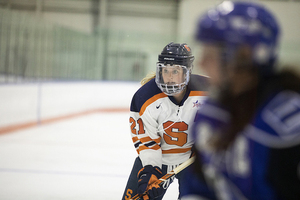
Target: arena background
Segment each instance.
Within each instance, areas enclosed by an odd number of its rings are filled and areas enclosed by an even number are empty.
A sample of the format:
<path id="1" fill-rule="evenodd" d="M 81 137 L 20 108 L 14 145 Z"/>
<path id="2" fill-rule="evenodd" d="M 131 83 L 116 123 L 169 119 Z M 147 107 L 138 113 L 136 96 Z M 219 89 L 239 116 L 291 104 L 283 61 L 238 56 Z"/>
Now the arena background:
<path id="1" fill-rule="evenodd" d="M 114 80 L 139 81 L 147 72 L 155 70 L 157 55 L 169 41 L 188 43 L 197 54 L 193 37 L 196 23 L 200 13 L 221 1 L 216 0 L 96 0 L 0 0 L 0 83 L 14 82 L 56 80 Z M 300 24 L 298 20 L 300 16 L 300 0 L 260 0 L 264 4 L 275 13 L 283 30 L 280 52 L 281 62 L 297 65 L 300 60 L 298 53 L 300 49 Z"/>
<path id="2" fill-rule="evenodd" d="M 103 199 L 107 200 L 120 199 L 136 155 L 129 133 L 128 115 L 131 97 L 140 86 L 139 82 L 146 74 L 155 70 L 158 55 L 164 46 L 171 41 L 188 43 L 197 56 L 198 46 L 193 39 L 195 25 L 200 13 L 221 1 L 209 0 L 6 0 L 0 0 L 0 186 L 0 199 Z M 289 64 L 300 70 L 300 11 L 300 0 L 260 0 L 275 13 L 283 30 L 279 53 L 281 66 Z M 165 199 L 174 199 L 176 195 L 176 182 Z"/>

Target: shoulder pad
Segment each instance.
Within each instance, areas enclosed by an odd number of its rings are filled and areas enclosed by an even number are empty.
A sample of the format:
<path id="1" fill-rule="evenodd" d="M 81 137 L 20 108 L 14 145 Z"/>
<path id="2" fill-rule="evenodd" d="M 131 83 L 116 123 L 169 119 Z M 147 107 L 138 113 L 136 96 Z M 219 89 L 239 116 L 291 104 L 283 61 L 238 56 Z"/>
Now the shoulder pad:
<path id="1" fill-rule="evenodd" d="M 163 94 L 162 92 L 157 86 L 153 78 L 152 80 L 151 80 L 140 88 L 139 89 L 134 95 L 131 102 L 130 111 L 137 112 L 139 112 L 145 102 L 152 98 L 154 96 L 161 93 Z"/>
<path id="2" fill-rule="evenodd" d="M 278 136 L 282 137 L 287 139 L 295 136 L 300 134 L 300 97 L 299 93 L 294 92 L 290 91 L 283 91 L 278 94 L 267 104 L 262 112 L 262 119 L 272 128 L 277 132 Z"/>
<path id="3" fill-rule="evenodd" d="M 246 136 L 264 145 L 274 148 L 284 148 L 294 146 L 300 144 L 300 97 L 299 93 L 294 92 L 290 91 L 282 91 L 269 101 L 266 105 L 261 112 L 261 124 L 252 125 L 248 126 L 245 132 Z"/>

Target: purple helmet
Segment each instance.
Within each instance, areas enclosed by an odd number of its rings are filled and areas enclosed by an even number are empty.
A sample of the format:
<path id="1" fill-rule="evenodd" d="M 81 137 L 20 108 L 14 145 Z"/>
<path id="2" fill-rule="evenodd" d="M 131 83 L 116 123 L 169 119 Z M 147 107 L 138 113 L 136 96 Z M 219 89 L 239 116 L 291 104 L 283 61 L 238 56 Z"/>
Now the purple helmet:
<path id="1" fill-rule="evenodd" d="M 225 62 L 233 58 L 237 49 L 241 45 L 249 45 L 252 50 L 252 60 L 255 65 L 259 67 L 260 72 L 264 74 L 269 74 L 273 72 L 273 68 L 277 55 L 277 46 L 279 33 L 280 33 L 279 26 L 275 18 L 267 9 L 260 5 L 254 3 L 244 2 L 237 2 L 225 1 L 213 9 L 207 11 L 200 19 L 197 26 L 196 39 L 199 41 L 207 43 L 214 43 L 222 45 L 224 48 Z"/>

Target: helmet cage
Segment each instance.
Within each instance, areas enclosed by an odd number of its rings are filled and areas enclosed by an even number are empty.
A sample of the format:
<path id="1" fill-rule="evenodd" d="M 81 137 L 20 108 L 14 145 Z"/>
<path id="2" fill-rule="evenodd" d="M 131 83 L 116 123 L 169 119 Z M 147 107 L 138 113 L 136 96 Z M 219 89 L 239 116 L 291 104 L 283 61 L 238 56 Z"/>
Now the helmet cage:
<path id="1" fill-rule="evenodd" d="M 156 76 L 155 80 L 157 85 L 161 90 L 163 92 L 167 95 L 169 96 L 173 96 L 183 91 L 189 82 L 190 78 L 190 72 L 191 74 L 190 68 L 187 67 L 183 65 L 175 65 L 177 66 L 181 66 L 179 67 L 183 68 L 183 72 L 182 77 L 183 75 L 183 81 L 180 83 L 173 84 L 169 84 L 164 82 L 162 73 L 166 66 L 165 64 L 161 63 L 157 63 Z M 169 65 L 172 66 L 176 66 L 174 65 Z"/>

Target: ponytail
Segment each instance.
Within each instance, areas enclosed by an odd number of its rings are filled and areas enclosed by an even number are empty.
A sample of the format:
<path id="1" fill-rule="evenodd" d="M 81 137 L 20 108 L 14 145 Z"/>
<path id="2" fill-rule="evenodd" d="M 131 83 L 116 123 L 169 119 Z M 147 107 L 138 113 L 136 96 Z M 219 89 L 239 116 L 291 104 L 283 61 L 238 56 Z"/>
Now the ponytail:
<path id="1" fill-rule="evenodd" d="M 143 86 L 145 84 L 156 77 L 156 73 L 155 72 L 151 72 L 145 76 L 141 81 L 141 85 Z"/>

